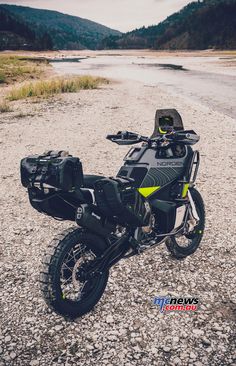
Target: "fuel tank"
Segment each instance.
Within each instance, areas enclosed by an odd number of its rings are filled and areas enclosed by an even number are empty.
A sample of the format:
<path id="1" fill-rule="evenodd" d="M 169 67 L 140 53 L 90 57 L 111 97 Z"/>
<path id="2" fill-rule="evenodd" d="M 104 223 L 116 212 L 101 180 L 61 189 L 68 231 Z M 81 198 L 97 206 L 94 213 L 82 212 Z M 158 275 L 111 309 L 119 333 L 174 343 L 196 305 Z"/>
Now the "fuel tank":
<path id="1" fill-rule="evenodd" d="M 131 148 L 124 159 L 124 164 L 119 171 L 117 175 L 134 179 L 134 184 L 142 195 L 149 200 L 150 199 L 169 200 L 176 199 L 177 197 L 183 189 L 183 185 L 182 181 L 185 181 L 185 174 L 188 172 L 189 164 L 193 154 L 193 150 L 190 146 L 180 145 L 176 145 L 166 148 L 152 148 L 145 146 Z"/>

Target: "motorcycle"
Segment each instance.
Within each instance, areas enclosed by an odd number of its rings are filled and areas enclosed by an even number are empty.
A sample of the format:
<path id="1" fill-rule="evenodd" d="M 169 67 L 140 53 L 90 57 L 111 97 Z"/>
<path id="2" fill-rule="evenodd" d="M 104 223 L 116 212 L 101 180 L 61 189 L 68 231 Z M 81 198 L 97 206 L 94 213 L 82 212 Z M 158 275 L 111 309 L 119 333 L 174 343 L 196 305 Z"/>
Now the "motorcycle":
<path id="1" fill-rule="evenodd" d="M 54 238 L 47 248 L 42 261 L 40 280 L 43 295 L 48 305 L 56 312 L 66 317 L 77 318 L 90 311 L 98 302 L 106 288 L 110 268 L 122 259 L 138 255 L 163 243 L 174 258 L 183 259 L 196 251 L 202 239 L 205 225 L 205 213 L 203 199 L 195 187 L 195 183 L 199 166 L 199 153 L 190 147 L 198 142 L 199 136 L 192 130 L 184 130 L 181 117 L 176 110 L 157 110 L 153 135 L 149 137 L 126 131 L 120 131 L 116 134 L 108 135 L 107 139 L 119 145 L 140 145 L 130 148 L 124 159 L 124 164 L 114 179 L 96 175 L 84 175 L 80 160 L 63 151 L 49 151 L 43 154 L 25 158 L 21 162 L 21 182 L 28 190 L 30 202 L 35 209 L 56 219 L 74 221 L 79 225 L 66 230 Z"/>

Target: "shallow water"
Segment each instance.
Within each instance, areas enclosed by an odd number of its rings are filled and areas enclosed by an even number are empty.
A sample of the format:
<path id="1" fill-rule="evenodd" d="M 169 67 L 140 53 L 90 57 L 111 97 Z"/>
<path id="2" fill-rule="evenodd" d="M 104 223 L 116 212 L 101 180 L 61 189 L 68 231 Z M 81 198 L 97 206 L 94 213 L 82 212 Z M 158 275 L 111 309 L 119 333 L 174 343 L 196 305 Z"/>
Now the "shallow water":
<path id="1" fill-rule="evenodd" d="M 236 69 L 231 67 L 230 69 L 223 66 L 219 66 L 219 61 L 218 57 L 165 57 L 156 58 L 131 56 L 105 55 L 81 59 L 71 62 L 71 58 L 68 62 L 52 62 L 55 71 L 59 74 L 86 74 L 102 76 L 110 78 L 125 80 L 132 80 L 140 82 L 148 86 L 159 86 L 171 93 L 190 98 L 198 102 L 224 114 L 235 118 L 236 110 Z"/>

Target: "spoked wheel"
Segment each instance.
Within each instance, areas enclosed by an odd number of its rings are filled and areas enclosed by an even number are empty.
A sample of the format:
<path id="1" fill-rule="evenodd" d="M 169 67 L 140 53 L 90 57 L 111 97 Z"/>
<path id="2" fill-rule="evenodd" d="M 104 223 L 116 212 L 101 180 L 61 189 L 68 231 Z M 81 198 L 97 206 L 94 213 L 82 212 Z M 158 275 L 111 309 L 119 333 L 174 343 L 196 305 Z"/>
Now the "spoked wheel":
<path id="1" fill-rule="evenodd" d="M 177 235 L 173 237 L 168 238 L 166 242 L 167 249 L 168 249 L 174 258 L 180 259 L 184 258 L 192 254 L 196 251 L 199 246 L 202 239 L 203 234 L 205 225 L 205 214 L 204 203 L 202 198 L 199 192 L 195 189 L 191 187 L 191 194 L 199 217 L 199 221 L 197 225 L 190 230 L 190 232 L 184 235 Z M 191 218 L 188 219 L 191 221 Z"/>
<path id="2" fill-rule="evenodd" d="M 101 255 L 106 248 L 106 244 L 101 238 L 89 233 L 81 231 L 81 229 L 77 228 L 67 230 L 53 240 L 49 246 L 42 262 L 42 269 L 40 279 L 42 291 L 45 299 L 49 306 L 59 314 L 73 318 L 79 317 L 88 312 L 97 304 L 105 289 L 109 275 L 108 271 L 91 278 L 86 277 L 86 268 L 88 268 L 88 264 Z"/>
<path id="3" fill-rule="evenodd" d="M 73 301 L 78 301 L 86 297 L 84 296 L 89 296 L 89 289 L 92 288 L 92 283 L 87 280 L 80 279 L 80 273 L 84 265 L 88 264 L 88 262 L 96 258 L 96 255 L 83 244 L 77 244 L 72 248 L 65 257 L 62 264 L 61 271 L 60 281 L 61 285 L 62 297 L 65 299 Z"/>

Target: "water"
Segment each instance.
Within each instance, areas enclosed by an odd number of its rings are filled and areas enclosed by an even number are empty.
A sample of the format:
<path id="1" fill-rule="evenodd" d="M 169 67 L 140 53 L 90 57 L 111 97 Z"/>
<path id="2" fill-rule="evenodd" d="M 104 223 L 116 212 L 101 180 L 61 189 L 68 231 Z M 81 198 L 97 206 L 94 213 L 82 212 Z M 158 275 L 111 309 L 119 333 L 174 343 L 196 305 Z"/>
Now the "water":
<path id="1" fill-rule="evenodd" d="M 173 94 L 177 94 L 192 99 L 217 111 L 234 118 L 236 113 L 236 68 L 222 65 L 218 57 L 156 57 L 131 56 L 107 55 L 102 55 L 81 59 L 71 62 L 71 59 L 66 62 L 53 62 L 53 67 L 58 74 L 73 74 L 80 75 L 87 74 L 122 80 L 130 80 L 137 81 L 149 86 L 158 86 Z"/>

